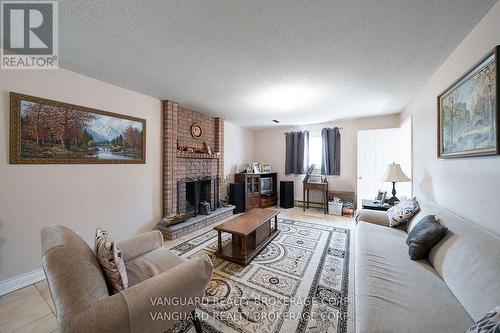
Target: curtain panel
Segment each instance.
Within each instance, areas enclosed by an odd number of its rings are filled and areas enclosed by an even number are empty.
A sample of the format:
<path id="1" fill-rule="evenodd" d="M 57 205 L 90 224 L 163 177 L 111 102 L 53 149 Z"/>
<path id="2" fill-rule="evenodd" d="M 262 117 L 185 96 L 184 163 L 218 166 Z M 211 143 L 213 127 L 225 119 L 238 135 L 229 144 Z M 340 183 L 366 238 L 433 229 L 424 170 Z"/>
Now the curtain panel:
<path id="1" fill-rule="evenodd" d="M 285 174 L 302 174 L 306 173 L 309 166 L 309 131 L 299 131 L 297 132 L 291 132 L 285 133 L 286 147 L 285 170 Z"/>
<path id="2" fill-rule="evenodd" d="M 323 128 L 321 132 L 322 140 L 322 156 L 321 173 L 324 175 L 340 175 L 340 171 L 341 151 L 340 153 L 341 145 L 341 137 L 340 132 L 338 127 L 333 128 Z"/>

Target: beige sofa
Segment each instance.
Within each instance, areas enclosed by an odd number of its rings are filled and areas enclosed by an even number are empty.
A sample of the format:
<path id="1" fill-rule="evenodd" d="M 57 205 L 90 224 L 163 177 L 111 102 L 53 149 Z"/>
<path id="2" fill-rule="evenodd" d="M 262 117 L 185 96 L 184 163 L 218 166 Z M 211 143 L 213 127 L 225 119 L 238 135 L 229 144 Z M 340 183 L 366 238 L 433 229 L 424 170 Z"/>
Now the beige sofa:
<path id="1" fill-rule="evenodd" d="M 212 265 L 209 258 L 205 256 L 189 260 L 182 259 L 163 247 L 163 238 L 160 231 L 154 231 L 117 242 L 127 269 L 129 288 L 110 297 L 103 273 L 93 252 L 84 240 L 71 230 L 60 225 L 51 225 L 41 231 L 42 247 L 42 262 L 50 290 L 56 309 L 60 332 L 121 332 L 164 332 L 181 321 L 176 318 L 184 318 L 195 309 L 195 301 L 202 297 L 212 275 Z M 169 317 L 164 314 L 176 313 L 178 317 Z M 197 330 L 201 331 L 200 325 L 195 325 Z M 169 305 L 167 299 L 172 300 Z"/>
<path id="2" fill-rule="evenodd" d="M 414 332 L 425 333 L 464 332 L 475 322 L 500 303 L 500 238 L 465 220 L 435 205 L 419 202 L 421 209 L 408 225 L 408 231 L 426 215 L 436 215 L 449 230 L 447 234 L 431 251 L 427 260 L 411 261 L 408 255 L 408 247 L 405 242 L 407 235 L 406 231 L 388 227 L 387 212 L 368 210 L 362 210 L 356 213 L 355 248 L 355 323 L 357 332 Z"/>

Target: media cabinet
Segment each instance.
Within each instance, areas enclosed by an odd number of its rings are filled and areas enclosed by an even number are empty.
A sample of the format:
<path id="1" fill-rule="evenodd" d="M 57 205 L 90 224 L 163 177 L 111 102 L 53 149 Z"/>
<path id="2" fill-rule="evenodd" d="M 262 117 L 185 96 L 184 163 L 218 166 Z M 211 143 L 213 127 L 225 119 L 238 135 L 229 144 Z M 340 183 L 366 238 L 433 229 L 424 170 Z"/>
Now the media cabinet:
<path id="1" fill-rule="evenodd" d="M 270 173 L 239 173 L 235 174 L 235 183 L 241 183 L 244 185 L 245 193 L 245 211 L 248 211 L 254 208 L 265 208 L 275 206 L 277 205 L 278 196 L 277 193 L 277 172 L 272 172 Z M 261 182 L 261 178 L 272 178 L 272 188 L 271 193 L 267 194 L 260 194 L 261 190 L 260 186 Z"/>

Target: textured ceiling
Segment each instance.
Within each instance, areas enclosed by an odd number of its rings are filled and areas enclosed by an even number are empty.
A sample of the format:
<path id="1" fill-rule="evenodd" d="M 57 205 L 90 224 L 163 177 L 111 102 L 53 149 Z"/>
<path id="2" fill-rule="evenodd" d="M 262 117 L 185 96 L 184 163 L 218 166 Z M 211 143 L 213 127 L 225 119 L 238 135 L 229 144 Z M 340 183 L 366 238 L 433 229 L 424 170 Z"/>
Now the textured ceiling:
<path id="1" fill-rule="evenodd" d="M 60 66 L 120 86 L 162 99 L 171 99 L 188 108 L 219 116 L 248 127 L 277 126 L 270 121 L 276 118 L 286 125 L 313 123 L 339 119 L 399 112 L 497 0 L 313 0 L 309 1 L 299 0 L 235 0 L 217 1 L 213 0 L 139 1 L 135 0 L 77 1 L 64 0 L 59 2 Z"/>

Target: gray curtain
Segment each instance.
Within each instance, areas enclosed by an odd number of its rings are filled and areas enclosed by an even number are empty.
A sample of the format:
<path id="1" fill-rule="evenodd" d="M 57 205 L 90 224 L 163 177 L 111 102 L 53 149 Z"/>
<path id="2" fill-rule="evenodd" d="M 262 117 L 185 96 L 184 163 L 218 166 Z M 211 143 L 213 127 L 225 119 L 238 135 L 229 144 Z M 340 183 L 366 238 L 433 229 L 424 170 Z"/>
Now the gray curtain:
<path id="1" fill-rule="evenodd" d="M 324 175 L 340 175 L 340 148 L 341 138 L 339 128 L 335 127 L 336 128 L 323 128 L 321 133 L 322 139 L 322 158 L 321 173 Z"/>
<path id="2" fill-rule="evenodd" d="M 306 173 L 309 166 L 309 132 L 305 131 L 301 132 L 291 132 L 285 133 L 286 145 L 285 173 L 286 174 L 302 174 Z"/>

